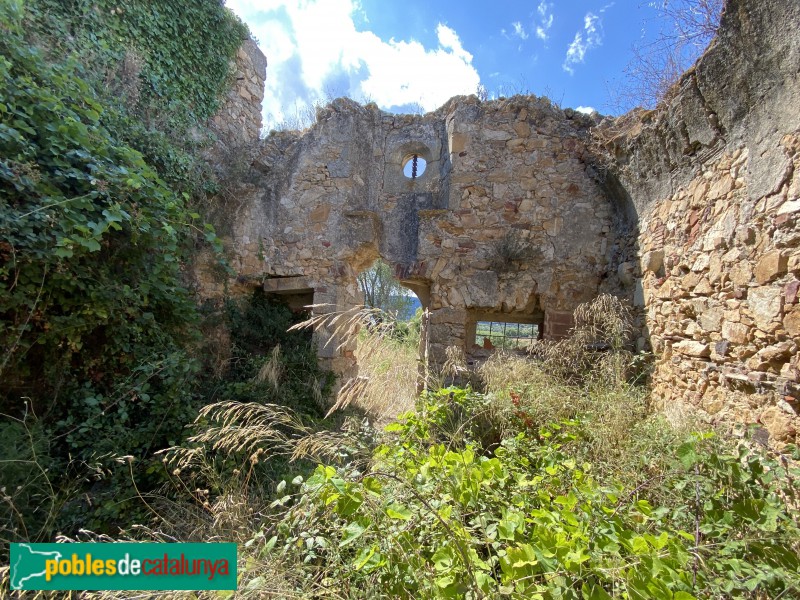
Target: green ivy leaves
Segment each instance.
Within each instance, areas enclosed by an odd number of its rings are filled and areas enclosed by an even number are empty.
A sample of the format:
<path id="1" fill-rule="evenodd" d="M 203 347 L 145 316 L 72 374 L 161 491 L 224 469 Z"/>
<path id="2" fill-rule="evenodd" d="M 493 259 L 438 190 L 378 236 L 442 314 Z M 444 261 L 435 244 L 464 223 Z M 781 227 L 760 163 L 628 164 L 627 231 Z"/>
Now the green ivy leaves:
<path id="1" fill-rule="evenodd" d="M 79 461 L 114 452 L 142 455 L 179 437 L 184 424 L 192 420 L 196 400 L 192 383 L 197 365 L 186 351 L 196 339 L 197 310 L 187 289 L 185 274 L 197 235 L 219 248 L 217 236 L 190 206 L 197 161 L 176 142 L 188 126 L 202 125 L 197 115 L 212 112 L 226 83 L 229 62 L 240 43 L 243 29 L 218 2 L 195 1 L 162 16 L 174 19 L 183 30 L 190 30 L 193 47 L 204 52 L 182 63 L 181 80 L 163 87 L 169 95 L 171 121 L 155 123 L 146 116 L 158 104 L 147 100 L 134 104 L 109 93 L 121 55 L 135 40 L 123 37 L 111 2 L 0 1 L 0 325 L 1 412 L 16 414 L 25 395 L 59 441 L 58 451 Z M 160 57 L 179 52 L 180 39 L 154 37 L 152 3 L 139 1 L 125 10 L 134 34 L 152 45 L 171 44 L 171 51 L 148 53 L 149 70 L 158 70 Z M 223 18 L 208 36 L 186 24 L 199 13 Z M 204 87 L 202 98 L 183 85 Z"/>

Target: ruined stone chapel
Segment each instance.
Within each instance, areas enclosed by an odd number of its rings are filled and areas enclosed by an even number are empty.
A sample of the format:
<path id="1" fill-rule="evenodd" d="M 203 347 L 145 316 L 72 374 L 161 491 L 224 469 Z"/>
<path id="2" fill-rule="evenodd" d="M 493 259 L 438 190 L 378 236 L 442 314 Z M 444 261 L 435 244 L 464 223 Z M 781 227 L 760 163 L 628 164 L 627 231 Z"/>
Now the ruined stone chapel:
<path id="1" fill-rule="evenodd" d="M 627 299 L 639 312 L 638 348 L 654 352 L 653 398 L 662 406 L 683 402 L 722 420 L 761 424 L 776 441 L 797 441 L 800 405 L 800 60 L 800 3 L 792 0 L 728 0 L 716 40 L 654 111 L 636 110 L 617 118 L 585 115 L 530 95 L 482 102 L 474 96 L 453 98 L 435 112 L 423 115 L 396 115 L 340 98 L 317 112 L 317 122 L 304 132 L 274 132 L 259 140 L 266 61 L 252 42 L 246 42 L 237 58 L 238 84 L 214 123 L 232 148 L 247 146 L 253 156 L 240 183 L 226 241 L 240 282 L 283 297 L 294 305 L 327 304 L 323 310 L 346 309 L 362 302 L 355 277 L 379 258 L 391 265 L 397 278 L 417 295 L 429 313 L 426 352 L 432 362 L 441 362 L 449 345 L 476 352 L 476 322 L 529 323 L 544 339 L 557 339 L 569 333 L 574 308 L 604 292 Z M 321 358 L 341 374 L 353 369 L 352 350 L 320 345 Z"/>

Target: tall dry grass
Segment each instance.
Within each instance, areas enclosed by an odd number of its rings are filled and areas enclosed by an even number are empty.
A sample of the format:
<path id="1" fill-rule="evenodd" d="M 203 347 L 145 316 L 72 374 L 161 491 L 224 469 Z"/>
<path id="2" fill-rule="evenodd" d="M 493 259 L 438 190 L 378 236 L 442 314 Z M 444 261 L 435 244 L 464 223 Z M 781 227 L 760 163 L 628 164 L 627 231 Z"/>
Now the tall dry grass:
<path id="1" fill-rule="evenodd" d="M 662 468 L 663 454 L 660 449 L 680 439 L 698 424 L 685 418 L 679 427 L 651 410 L 641 357 L 631 352 L 631 309 L 614 296 L 602 295 L 591 302 L 579 306 L 575 313 L 575 326 L 569 337 L 557 342 L 538 341 L 530 350 L 529 357 L 497 351 L 478 370 L 486 391 L 493 396 L 493 411 L 498 421 L 513 419 L 515 415 L 522 415 L 531 428 L 536 429 L 546 424 L 577 418 L 581 421 L 581 450 L 589 462 L 623 480 L 637 481 L 641 476 L 651 476 Z M 642 469 L 652 456 L 651 464 Z"/>
<path id="2" fill-rule="evenodd" d="M 351 407 L 363 412 L 379 423 L 388 422 L 399 414 L 413 409 L 419 382 L 419 332 L 399 323 L 391 316 L 379 309 L 358 306 L 349 310 L 317 315 L 291 329 L 311 328 L 316 332 L 323 332 L 328 344 L 335 344 L 336 350 L 356 345 L 355 356 L 358 366 L 358 375 L 342 384 L 328 414 Z"/>

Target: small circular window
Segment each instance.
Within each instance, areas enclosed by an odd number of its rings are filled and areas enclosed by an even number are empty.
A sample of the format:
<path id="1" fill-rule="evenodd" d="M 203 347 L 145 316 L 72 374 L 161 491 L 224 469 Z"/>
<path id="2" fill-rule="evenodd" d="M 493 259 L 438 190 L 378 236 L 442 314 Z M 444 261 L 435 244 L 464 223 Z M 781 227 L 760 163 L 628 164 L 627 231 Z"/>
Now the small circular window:
<path id="1" fill-rule="evenodd" d="M 421 177 L 425 171 L 426 167 L 426 160 L 417 154 L 411 154 L 404 159 L 403 164 L 403 172 L 405 176 L 410 179 L 415 179 Z"/>

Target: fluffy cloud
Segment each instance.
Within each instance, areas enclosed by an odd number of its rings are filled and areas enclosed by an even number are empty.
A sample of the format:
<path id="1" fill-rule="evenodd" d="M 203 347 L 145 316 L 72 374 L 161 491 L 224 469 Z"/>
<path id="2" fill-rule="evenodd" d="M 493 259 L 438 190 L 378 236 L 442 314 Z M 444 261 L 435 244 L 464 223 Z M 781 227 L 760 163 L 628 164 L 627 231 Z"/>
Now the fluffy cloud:
<path id="1" fill-rule="evenodd" d="M 385 109 L 402 109 L 416 104 L 426 111 L 434 110 L 454 95 L 475 93 L 481 78 L 472 64 L 472 55 L 464 49 L 457 32 L 443 24 L 436 27 L 437 43 L 436 48 L 427 48 L 417 41 L 384 41 L 372 32 L 357 30 L 353 19 L 359 8 L 356 0 L 227 0 L 227 5 L 248 24 L 269 62 L 264 104 L 265 125 L 269 127 L 284 121 L 309 120 L 314 105 L 336 96 L 347 95 L 359 100 L 373 101 Z"/>
<path id="2" fill-rule="evenodd" d="M 561 67 L 570 74 L 574 74 L 574 66 L 583 62 L 588 51 L 602 44 L 602 23 L 599 16 L 589 12 L 584 16 L 584 26 L 583 30 L 576 33 L 574 38 L 567 50 L 564 62 Z"/>
<path id="3" fill-rule="evenodd" d="M 543 41 L 547 40 L 549 36 L 549 31 L 553 24 L 554 16 L 552 10 L 554 5 L 543 0 L 542 0 L 537 7 L 537 12 L 539 16 L 539 20 L 536 29 L 536 36 Z"/>

